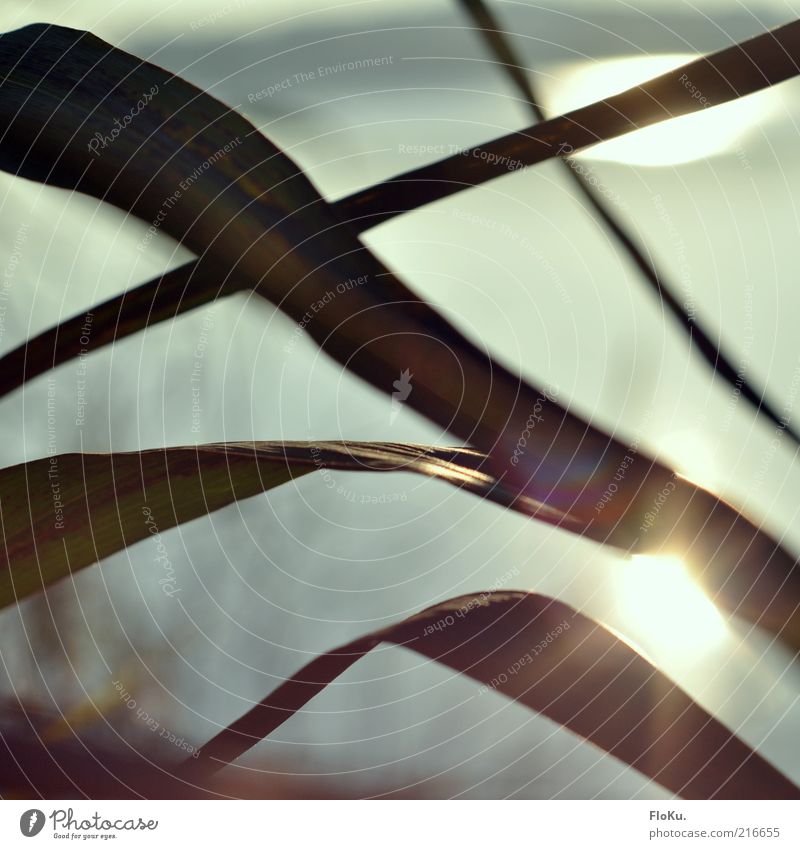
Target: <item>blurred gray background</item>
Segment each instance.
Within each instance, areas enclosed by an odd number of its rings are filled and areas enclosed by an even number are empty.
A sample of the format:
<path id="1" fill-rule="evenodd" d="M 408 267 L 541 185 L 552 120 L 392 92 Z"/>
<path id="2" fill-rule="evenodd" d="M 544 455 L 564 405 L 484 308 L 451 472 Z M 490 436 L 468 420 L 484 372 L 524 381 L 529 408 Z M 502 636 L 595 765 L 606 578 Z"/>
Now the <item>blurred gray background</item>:
<path id="1" fill-rule="evenodd" d="M 494 586 L 534 590 L 558 597 L 626 633 L 697 699 L 790 776 L 800 781 L 800 674 L 790 655 L 766 638 L 720 616 L 672 562 L 626 563 L 599 547 L 428 480 L 402 475 L 337 474 L 333 492 L 318 473 L 163 534 L 180 593 L 171 599 L 161 591 L 155 545 L 149 539 L 0 616 L 1 692 L 64 715 L 77 732 L 152 748 L 152 735 L 120 701 L 112 682 L 118 680 L 161 725 L 198 746 L 319 652 L 450 596 Z M 371 230 L 364 240 L 405 280 L 473 338 L 538 385 L 553 384 L 573 410 L 649 451 L 738 504 L 799 551 L 800 466 L 791 447 L 715 378 L 647 291 L 616 244 L 576 198 L 558 162 L 493 181 Z M 301 165 L 329 199 L 437 158 L 417 145 L 474 145 L 532 123 L 456 2 L 381 0 L 348 3 L 187 0 L 3 2 L 3 30 L 41 20 L 84 29 L 182 75 L 243 112 Z M 581 156 L 631 230 L 643 241 L 729 356 L 789 416 L 794 412 L 800 369 L 797 204 L 800 83 L 793 81 L 722 110 L 648 131 Z M 225 440 L 343 438 L 430 442 L 451 441 L 407 409 L 393 419 L 390 400 L 343 371 L 303 337 L 286 353 L 296 327 L 267 304 L 238 295 L 89 355 L 85 423 L 76 425 L 77 363 L 69 363 L 0 402 L 0 460 L 5 466 L 47 454 L 47 388 L 56 391 L 56 447 L 59 452 L 124 450 Z M 241 761 L 265 772 L 334 776 L 353 793 L 522 798 L 665 797 L 664 791 L 549 721 L 403 649 L 382 647 L 361 662 Z M 761 3 L 589 0 L 548 5 L 493 1 L 550 112 L 587 102 L 796 17 L 800 4 L 768 0 Z M 0 351 L 10 350 L 26 338 L 191 257 L 162 234 L 138 250 L 148 225 L 93 200 L 0 174 L 3 305 Z M 198 342 L 203 343 L 199 429 L 193 431 L 191 376 Z M 358 70 L 345 63 L 380 59 Z"/>

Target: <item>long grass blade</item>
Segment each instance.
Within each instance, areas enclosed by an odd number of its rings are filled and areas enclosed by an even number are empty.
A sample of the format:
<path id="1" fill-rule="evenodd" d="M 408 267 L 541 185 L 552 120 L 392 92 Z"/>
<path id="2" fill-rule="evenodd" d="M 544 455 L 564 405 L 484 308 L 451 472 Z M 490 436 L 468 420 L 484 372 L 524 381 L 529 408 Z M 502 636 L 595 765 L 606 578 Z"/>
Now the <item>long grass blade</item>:
<path id="1" fill-rule="evenodd" d="M 521 499 L 482 469 L 487 457 L 469 448 L 442 448 L 389 443 L 333 442 L 226 443 L 159 449 L 131 453 L 57 455 L 0 470 L 0 607 L 5 606 L 143 539 L 160 536 L 163 531 L 318 470 L 389 472 L 404 471 L 428 475 L 529 515 L 554 520 L 551 510 L 545 505 Z"/>
<path id="2" fill-rule="evenodd" d="M 713 371 L 746 400 L 757 413 L 761 413 L 774 424 L 786 432 L 796 445 L 800 445 L 800 432 L 778 412 L 765 396 L 765 392 L 752 385 L 742 370 L 735 367 L 699 322 L 694 312 L 688 312 L 675 294 L 677 289 L 654 263 L 650 252 L 639 247 L 633 237 L 579 171 L 573 169 L 567 160 L 563 159 L 567 179 L 612 234 L 640 273 L 641 277 L 671 316 L 687 335 L 692 348 L 700 354 Z M 460 4 L 471 17 L 496 59 L 502 66 L 537 122 L 546 120 L 530 80 L 508 37 L 484 0 L 459 0 Z"/>
<path id="3" fill-rule="evenodd" d="M 518 59 L 487 5 L 479 0 L 460 0 L 477 24 L 538 122 L 537 126 L 506 137 L 360 191 L 330 204 L 356 234 L 403 212 L 413 210 L 442 197 L 547 158 L 568 155 L 593 144 L 701 108 L 683 81 L 689 80 L 695 89 L 707 92 L 705 104 L 723 103 L 784 80 L 797 73 L 798 41 L 796 22 L 696 61 L 600 103 L 596 103 L 547 122 Z M 618 240 L 646 280 L 707 361 L 724 380 L 738 389 L 750 404 L 800 443 L 800 434 L 731 363 L 695 318 L 686 312 L 659 270 L 580 176 L 570 168 L 572 182 Z M 117 328 L 117 339 L 167 317 L 166 313 L 149 313 L 144 305 L 137 314 L 128 313 L 129 320 Z M 38 349 L 55 352 L 57 337 L 69 326 L 61 325 L 28 342 Z M 218 285 L 203 289 L 196 283 L 188 309 L 212 299 Z M 127 296 L 123 294 L 94 309 L 113 318 Z M 18 349 L 11 360 L 0 359 L 0 372 L 7 366 L 15 375 L 24 356 Z M 157 281 L 142 285 L 129 300 L 145 303 Z M 193 261 L 174 271 L 186 279 L 192 276 Z M 0 397 L 20 383 L 0 384 Z M 562 127 L 565 138 L 556 146 L 556 127 Z M 111 320 L 101 315 L 100 325 L 107 330 Z M 605 115 L 609 126 L 603 127 L 597 115 Z M 436 186 L 417 185 L 410 189 L 408 183 L 432 183 Z M 110 337 L 106 334 L 96 345 L 106 344 Z M 58 354 L 56 364 L 71 356 Z M 530 148 L 526 153 L 517 151 L 521 144 Z M 594 135 L 586 133 L 586 127 L 592 127 Z M 775 50 L 778 62 L 770 55 Z"/>
<path id="4" fill-rule="evenodd" d="M 172 319 L 232 291 L 232 287 L 225 284 L 225 272 L 208 264 L 193 261 L 75 316 L 29 340 L 0 358 L 0 398 L 47 371 L 73 359 L 88 354 L 159 322 Z"/>
<path id="5" fill-rule="evenodd" d="M 178 525 L 213 512 L 233 502 L 262 493 L 314 471 L 411 472 L 433 477 L 531 518 L 569 528 L 571 519 L 546 503 L 521 495 L 492 474 L 488 456 L 471 448 L 351 441 L 222 443 L 105 454 L 67 454 L 48 457 L 0 470 L 0 607 L 13 603 L 126 547 Z M 723 555 L 698 542 L 687 564 L 697 581 L 721 609 L 780 634 L 785 641 L 798 648 L 798 604 L 791 558 L 770 540 L 753 529 L 737 528 L 736 523 L 746 521 L 730 510 L 733 524 L 726 535 L 723 527 L 714 527 L 709 539 L 725 538 Z M 748 535 L 754 536 L 754 552 L 736 552 L 732 548 Z M 733 558 L 738 565 L 732 573 L 729 567 Z M 706 555 L 709 565 L 698 565 Z"/>
<path id="6" fill-rule="evenodd" d="M 555 157 L 565 157 L 594 144 L 611 139 L 659 122 L 721 104 L 756 92 L 796 76 L 800 71 L 800 21 L 795 21 L 746 41 L 693 61 L 602 101 L 583 107 L 403 174 L 377 186 L 366 188 L 340 201 L 340 207 L 364 229 L 470 187 Z M 702 92 L 703 102 L 692 94 L 696 91 Z"/>
<path id="7" fill-rule="evenodd" d="M 479 694 L 494 689 L 559 723 L 681 797 L 693 799 L 751 799 L 800 798 L 800 789 L 707 712 L 626 643 L 599 624 L 566 605 L 543 596 L 521 592 L 501 592 L 462 596 L 432 607 L 400 623 L 368 635 L 313 660 L 233 724 L 202 746 L 197 757 L 184 763 L 183 776 L 205 778 L 231 762 L 273 732 L 355 662 L 384 641 L 405 647 L 469 676 L 482 684 Z"/>

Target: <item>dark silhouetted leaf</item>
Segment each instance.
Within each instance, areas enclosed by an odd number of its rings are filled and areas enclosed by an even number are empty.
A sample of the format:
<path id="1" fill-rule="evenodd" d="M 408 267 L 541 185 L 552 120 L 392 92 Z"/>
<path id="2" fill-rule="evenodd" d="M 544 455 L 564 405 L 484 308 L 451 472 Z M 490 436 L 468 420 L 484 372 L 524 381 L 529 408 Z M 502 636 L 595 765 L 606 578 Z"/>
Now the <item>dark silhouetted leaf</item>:
<path id="1" fill-rule="evenodd" d="M 707 98 L 703 108 L 751 93 L 795 75 L 799 53 L 797 22 L 688 64 L 604 101 L 584 107 L 546 122 L 527 77 L 513 51 L 482 0 L 460 0 L 473 17 L 534 115 L 538 125 L 489 143 L 483 148 L 498 158 L 496 165 L 479 156 L 481 147 L 365 189 L 331 204 L 332 208 L 356 234 L 401 213 L 530 164 L 577 151 L 595 143 L 702 108 L 700 100 L 691 96 L 692 89 L 682 83 L 686 79 Z M 697 349 L 725 381 L 739 389 L 748 402 L 789 433 L 797 443 L 800 435 L 776 413 L 771 405 L 730 362 L 695 318 L 687 313 L 649 257 L 578 174 L 570 169 L 570 179 L 624 248 L 645 279 L 692 340 Z M 157 284 L 156 280 L 137 289 L 135 301 L 141 305 L 134 313 L 130 292 L 104 304 L 110 318 L 100 317 L 98 324 L 106 331 L 101 344 L 109 340 L 110 323 L 128 297 L 127 320 L 117 328 L 119 338 L 172 315 L 171 310 L 148 312 L 150 292 Z M 223 275 L 215 277 L 195 272 L 192 287 L 192 302 L 181 311 L 208 301 L 232 289 L 223 284 Z M 60 328 L 54 328 L 29 343 L 37 349 L 30 359 L 53 357 Z M 18 386 L 20 351 L 14 351 L 12 360 L 0 359 L 0 371 L 8 369 L 15 378 L 0 383 L 0 396 Z M 173 273 L 188 281 L 195 263 L 189 262 Z M 63 346 L 54 360 L 57 364 L 69 358 Z M 69 337 L 73 331 L 69 322 L 62 326 Z M 29 378 L 40 372 L 25 370 Z"/>
<path id="2" fill-rule="evenodd" d="M 800 444 L 800 434 L 780 415 L 766 398 L 764 391 L 752 386 L 741 369 L 737 369 L 714 342 L 698 320 L 694 312 L 688 312 L 674 293 L 678 290 L 656 266 L 648 249 L 640 248 L 621 222 L 603 201 L 599 192 L 592 188 L 580 171 L 573 169 L 567 160 L 563 160 L 566 177 L 615 238 L 639 271 L 642 279 L 688 336 L 692 349 L 697 351 L 717 375 L 724 380 L 755 409 L 784 430 L 796 444 Z M 526 103 L 537 122 L 543 122 L 545 118 L 532 87 L 530 78 L 510 42 L 484 0 L 458 0 L 480 30 L 488 45 Z"/>
<path id="3" fill-rule="evenodd" d="M 4 542 L 0 559 L 0 606 L 7 605 L 136 542 L 239 500 L 265 491 L 317 469 L 384 472 L 407 471 L 432 476 L 533 516 L 542 515 L 552 520 L 549 507 L 519 498 L 480 469 L 486 456 L 467 448 L 441 448 L 385 443 L 306 442 L 302 443 L 228 443 L 111 454 L 63 454 L 0 470 L 0 514 Z"/>
<path id="4" fill-rule="evenodd" d="M 471 677 L 559 723 L 684 798 L 761 799 L 800 798 L 800 790 L 622 640 L 591 619 L 552 599 L 520 591 L 462 596 L 434 606 L 398 624 L 368 635 L 315 659 L 279 687 L 273 693 L 201 748 L 197 759 L 184 762 L 184 776 L 207 776 L 230 762 L 275 730 L 357 660 L 384 641 L 411 649 Z M 675 611 L 677 628 L 681 612 Z"/>

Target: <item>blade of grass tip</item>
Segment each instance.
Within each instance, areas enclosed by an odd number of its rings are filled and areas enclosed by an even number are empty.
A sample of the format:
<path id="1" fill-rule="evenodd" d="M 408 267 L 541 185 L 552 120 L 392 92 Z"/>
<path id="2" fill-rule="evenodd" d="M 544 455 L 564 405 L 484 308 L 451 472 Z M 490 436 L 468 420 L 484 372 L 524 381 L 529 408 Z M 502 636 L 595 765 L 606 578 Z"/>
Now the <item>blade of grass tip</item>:
<path id="1" fill-rule="evenodd" d="M 220 288 L 226 274 L 208 263 L 192 261 L 69 319 L 29 340 L 0 358 L 0 398 L 37 376 L 68 361 L 87 354 L 145 328 L 192 310 L 230 291 Z"/>
<path id="2" fill-rule="evenodd" d="M 412 472 L 433 477 L 531 517 L 555 522 L 559 517 L 545 505 L 520 497 L 482 470 L 487 456 L 471 449 L 385 443 L 320 441 L 316 442 L 260 442 L 213 444 L 105 454 L 63 454 L 36 460 L 0 470 L 0 607 L 9 605 L 128 546 L 232 503 L 267 491 L 316 470 L 375 472 Z"/>
<path id="3" fill-rule="evenodd" d="M 634 239 L 578 171 L 572 168 L 569 159 L 562 159 L 568 179 L 613 235 L 641 274 L 642 278 L 687 335 L 691 343 L 710 366 L 730 387 L 739 392 L 752 407 L 788 434 L 795 444 L 800 445 L 800 433 L 780 415 L 765 397 L 765 391 L 753 387 L 741 370 L 735 368 L 694 315 L 687 312 L 674 294 L 675 288 L 653 262 L 650 251 L 637 245 Z M 530 79 L 505 32 L 484 0 L 457 0 L 477 26 L 492 52 L 515 86 L 537 122 L 546 120 Z"/>
<path id="4" fill-rule="evenodd" d="M 602 101 L 594 103 L 405 173 L 341 199 L 334 205 L 344 217 L 351 219 L 351 226 L 365 230 L 404 212 L 410 211 L 470 187 L 555 157 L 565 157 L 584 148 L 662 121 L 708 108 L 751 94 L 800 74 L 800 21 L 793 22 L 698 59 Z M 703 92 L 704 104 L 692 94 L 697 91 Z"/>
<path id="5" fill-rule="evenodd" d="M 712 716 L 630 646 L 595 621 L 548 597 L 510 590 L 463 596 L 434 606 L 402 622 L 367 635 L 312 661 L 229 727 L 219 733 L 183 764 L 178 776 L 187 781 L 202 781 L 268 736 L 361 657 L 383 641 L 411 649 L 481 683 L 478 696 L 493 689 L 546 716 L 680 796 L 702 799 L 800 798 L 800 789 Z"/>

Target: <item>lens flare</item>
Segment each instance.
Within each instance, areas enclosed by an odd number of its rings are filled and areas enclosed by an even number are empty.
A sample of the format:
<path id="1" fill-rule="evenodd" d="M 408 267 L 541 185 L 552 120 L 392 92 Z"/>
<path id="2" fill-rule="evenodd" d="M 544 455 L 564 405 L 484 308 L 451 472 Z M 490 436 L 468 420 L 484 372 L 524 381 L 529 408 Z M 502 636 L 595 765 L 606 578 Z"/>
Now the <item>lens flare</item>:
<path id="1" fill-rule="evenodd" d="M 622 565 L 619 574 L 618 597 L 625 625 L 629 626 L 631 635 L 660 657 L 684 661 L 702 657 L 703 652 L 718 647 L 728 634 L 724 618 L 691 577 L 684 563 L 678 557 L 647 555 L 636 555 Z"/>

